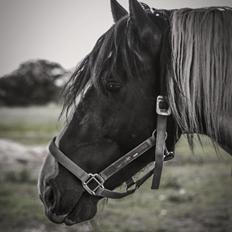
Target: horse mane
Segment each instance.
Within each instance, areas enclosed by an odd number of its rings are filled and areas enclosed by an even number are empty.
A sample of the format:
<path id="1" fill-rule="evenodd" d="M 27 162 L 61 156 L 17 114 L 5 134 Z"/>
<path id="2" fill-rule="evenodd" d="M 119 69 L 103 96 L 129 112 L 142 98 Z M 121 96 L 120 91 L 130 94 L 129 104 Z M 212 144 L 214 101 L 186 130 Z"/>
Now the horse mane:
<path id="1" fill-rule="evenodd" d="M 232 26 L 232 8 L 226 7 L 211 7 L 209 8 L 173 10 L 170 21 L 171 33 L 171 65 L 168 77 L 167 84 L 168 95 L 171 109 L 176 120 L 183 132 L 188 134 L 205 132 L 215 140 L 217 141 L 220 135 L 219 123 L 222 115 L 227 115 L 232 113 Z"/>
<path id="2" fill-rule="evenodd" d="M 143 76 L 142 73 L 146 69 L 140 57 L 142 50 L 139 40 L 134 32 L 134 28 L 128 15 L 114 25 L 99 38 L 91 52 L 88 54 L 78 66 L 67 83 L 63 91 L 64 101 L 62 113 L 66 111 L 66 116 L 70 108 L 75 104 L 77 96 L 82 96 L 83 91 L 88 82 L 92 82 L 96 89 L 104 92 L 102 84 L 103 83 L 111 78 L 134 78 Z"/>

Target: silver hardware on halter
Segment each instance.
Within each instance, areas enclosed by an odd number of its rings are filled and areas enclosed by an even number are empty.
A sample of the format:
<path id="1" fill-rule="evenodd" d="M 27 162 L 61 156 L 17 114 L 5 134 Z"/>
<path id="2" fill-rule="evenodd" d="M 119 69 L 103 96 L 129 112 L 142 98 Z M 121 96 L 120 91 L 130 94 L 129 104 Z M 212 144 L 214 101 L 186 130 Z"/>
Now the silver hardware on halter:
<path id="1" fill-rule="evenodd" d="M 169 106 L 167 107 L 169 108 L 162 108 L 161 104 L 164 103 L 162 104 L 167 104 L 168 106 L 168 103 L 166 97 L 159 95 L 157 98 L 156 108 L 156 112 L 158 115 L 167 116 L 171 115 L 171 110 Z"/>
<path id="2" fill-rule="evenodd" d="M 152 136 L 155 140 L 156 138 L 156 132 L 157 134 L 156 130 L 157 129 L 155 129 L 152 134 Z M 168 137 L 168 133 L 166 131 L 165 134 L 165 142 L 167 138 Z"/>
<path id="3" fill-rule="evenodd" d="M 172 151 L 169 152 L 167 148 L 165 148 L 164 161 L 166 161 L 170 160 L 174 158 L 174 152 Z"/>
<path id="4" fill-rule="evenodd" d="M 97 190 L 100 188 L 104 189 L 104 180 L 99 174 L 95 174 L 89 173 L 88 175 L 88 179 L 82 183 L 83 187 L 88 193 L 92 195 L 96 195 Z M 93 183 L 93 181 L 98 185 L 96 186 L 92 189 L 89 186 L 90 183 Z"/>

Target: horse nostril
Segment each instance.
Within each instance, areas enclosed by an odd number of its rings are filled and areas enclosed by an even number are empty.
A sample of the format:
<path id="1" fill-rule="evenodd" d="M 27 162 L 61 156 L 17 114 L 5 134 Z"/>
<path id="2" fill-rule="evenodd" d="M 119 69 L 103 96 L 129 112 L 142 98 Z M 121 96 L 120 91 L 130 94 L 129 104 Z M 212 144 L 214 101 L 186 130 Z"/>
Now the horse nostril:
<path id="1" fill-rule="evenodd" d="M 49 187 L 47 187 L 45 194 L 45 202 L 49 210 L 54 210 L 56 206 L 56 204 L 58 201 L 57 196 L 55 192 L 54 187 L 53 189 L 50 185 Z"/>
<path id="2" fill-rule="evenodd" d="M 51 204 L 53 207 L 55 203 L 55 195 L 53 190 L 51 187 L 51 189 L 48 196 L 48 200 Z"/>

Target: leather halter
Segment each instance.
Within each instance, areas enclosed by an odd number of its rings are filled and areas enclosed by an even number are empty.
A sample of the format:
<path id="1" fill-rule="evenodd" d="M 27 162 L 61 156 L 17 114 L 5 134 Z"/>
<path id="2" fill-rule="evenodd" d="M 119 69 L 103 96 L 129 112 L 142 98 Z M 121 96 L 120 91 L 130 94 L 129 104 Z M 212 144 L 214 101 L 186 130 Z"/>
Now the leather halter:
<path id="1" fill-rule="evenodd" d="M 84 189 L 91 195 L 101 197 L 113 198 L 116 199 L 121 198 L 133 193 L 153 174 L 152 189 L 158 189 L 162 172 L 163 162 L 171 159 L 174 157 L 173 152 L 168 152 L 166 146 L 165 141 L 167 137 L 166 126 L 167 128 L 167 117 L 170 116 L 171 112 L 167 102 L 166 97 L 162 96 L 158 96 L 156 104 L 157 122 L 157 129 L 153 132 L 151 136 L 136 147 L 114 162 L 99 173 L 91 174 L 93 173 L 88 173 L 66 156 L 57 146 L 55 142 L 55 137 L 52 141 L 49 146 L 50 152 L 58 162 L 80 180 Z M 118 192 L 107 189 L 104 186 L 104 184 L 108 179 L 142 155 L 147 151 L 154 147 L 155 145 L 155 163 L 154 167 L 147 171 L 145 175 L 136 181 L 131 178 L 126 182 L 126 192 Z"/>

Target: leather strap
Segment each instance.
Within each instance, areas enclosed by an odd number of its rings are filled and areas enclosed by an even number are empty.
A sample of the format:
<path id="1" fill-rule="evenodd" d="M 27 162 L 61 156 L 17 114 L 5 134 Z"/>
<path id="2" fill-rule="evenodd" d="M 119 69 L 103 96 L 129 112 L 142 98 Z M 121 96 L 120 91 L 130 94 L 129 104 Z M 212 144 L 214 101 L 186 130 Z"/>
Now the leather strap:
<path id="1" fill-rule="evenodd" d="M 158 115 L 157 122 L 157 131 L 156 142 L 155 159 L 155 163 L 154 172 L 151 189 L 158 189 L 160 184 L 161 175 L 163 167 L 163 163 L 165 151 L 165 142 L 167 134 L 166 130 L 167 124 L 167 116 L 162 115 Z"/>
<path id="2" fill-rule="evenodd" d="M 153 132 L 152 136 L 127 153 L 122 157 L 117 160 L 98 174 L 92 174 L 86 172 L 65 155 L 62 151 L 60 151 L 55 142 L 56 138 L 53 138 L 52 142 L 50 143 L 49 148 L 50 152 L 60 164 L 68 170 L 74 175 L 81 181 L 84 188 L 88 192 L 92 195 L 103 197 L 118 199 L 124 197 L 133 193 L 153 174 L 153 169 L 146 173 L 143 177 L 136 181 L 127 185 L 127 188 L 125 192 L 118 192 L 107 189 L 104 186 L 104 182 L 110 178 L 110 177 L 116 173 L 150 149 L 155 145 L 155 133 Z M 95 181 L 96 187 L 92 190 L 89 186 L 91 181 Z"/>
<path id="3" fill-rule="evenodd" d="M 155 138 L 154 131 L 151 137 L 150 137 L 146 140 L 120 158 L 113 163 L 102 171 L 100 173 L 101 177 L 105 180 L 109 179 L 110 177 L 119 171 L 133 161 L 139 157 L 154 146 L 155 144 Z"/>
<path id="4" fill-rule="evenodd" d="M 146 174 L 136 181 L 131 181 L 130 184 L 126 184 L 126 191 L 124 192 L 119 192 L 113 191 L 103 188 L 99 188 L 97 191 L 97 195 L 100 196 L 115 199 L 119 199 L 129 195 L 135 192 L 153 173 L 154 172 L 154 168 L 153 168 L 146 173 Z M 133 180 L 132 177 L 131 180 Z M 130 187 L 134 186 L 133 187 L 133 188 Z"/>
<path id="5" fill-rule="evenodd" d="M 76 164 L 70 159 L 61 151 L 59 149 L 56 145 L 55 141 L 56 139 L 56 137 L 55 136 L 49 146 L 49 150 L 50 152 L 60 164 L 68 170 L 79 179 L 82 181 L 80 182 L 85 182 L 88 178 L 88 173 L 86 172 Z"/>

